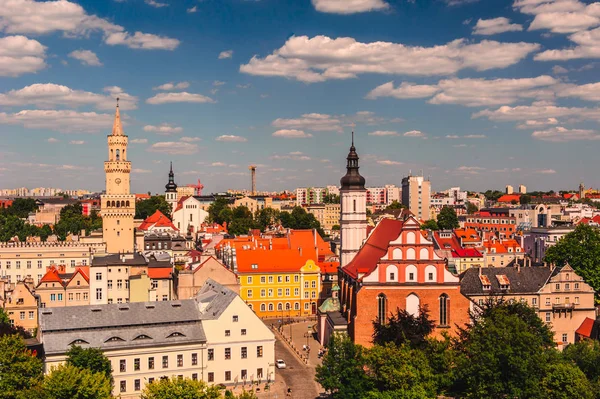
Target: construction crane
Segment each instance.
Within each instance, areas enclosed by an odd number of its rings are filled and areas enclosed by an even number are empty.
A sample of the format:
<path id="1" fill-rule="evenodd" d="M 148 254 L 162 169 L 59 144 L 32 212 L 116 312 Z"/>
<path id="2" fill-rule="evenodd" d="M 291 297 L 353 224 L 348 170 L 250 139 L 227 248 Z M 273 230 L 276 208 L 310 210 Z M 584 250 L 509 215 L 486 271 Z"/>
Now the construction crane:
<path id="1" fill-rule="evenodd" d="M 251 195 L 256 195 L 256 165 L 251 165 L 247 168 L 251 171 Z"/>
<path id="2" fill-rule="evenodd" d="M 195 195 L 200 196 L 202 195 L 202 191 L 204 187 L 204 185 L 202 185 L 200 180 L 199 178 L 196 185 L 190 184 L 187 185 L 187 187 L 191 187 L 195 189 Z"/>

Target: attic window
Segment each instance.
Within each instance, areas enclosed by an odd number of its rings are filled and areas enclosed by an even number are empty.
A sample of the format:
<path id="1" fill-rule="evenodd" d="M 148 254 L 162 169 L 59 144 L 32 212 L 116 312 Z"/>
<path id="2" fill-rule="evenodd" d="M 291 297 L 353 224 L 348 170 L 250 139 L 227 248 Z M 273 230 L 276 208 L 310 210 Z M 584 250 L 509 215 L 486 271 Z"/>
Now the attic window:
<path id="1" fill-rule="evenodd" d="M 132 340 L 141 340 L 152 339 L 152 338 L 144 334 L 140 334 L 142 335 L 139 335 Z"/>
<path id="2" fill-rule="evenodd" d="M 484 291 L 488 291 L 491 290 L 491 283 L 488 277 L 484 275 L 480 275 L 479 278 L 482 284 L 483 289 Z"/>
<path id="3" fill-rule="evenodd" d="M 113 336 L 105 341 L 105 343 L 110 342 L 124 342 L 125 340 L 119 337 L 115 336 Z"/>
<path id="4" fill-rule="evenodd" d="M 81 339 L 77 339 L 75 340 L 69 344 L 70 346 L 73 345 L 88 344 L 90 343 L 86 341 Z"/>
<path id="5" fill-rule="evenodd" d="M 510 287 L 510 282 L 506 275 L 497 275 L 496 277 L 499 283 L 501 291 L 502 290 L 508 290 Z"/>
<path id="6" fill-rule="evenodd" d="M 252 264 L 251 267 L 253 269 L 258 269 L 258 264 Z"/>
<path id="7" fill-rule="evenodd" d="M 185 337 L 185 335 L 179 332 L 173 332 L 173 333 L 167 336 L 167 338 L 178 337 Z"/>

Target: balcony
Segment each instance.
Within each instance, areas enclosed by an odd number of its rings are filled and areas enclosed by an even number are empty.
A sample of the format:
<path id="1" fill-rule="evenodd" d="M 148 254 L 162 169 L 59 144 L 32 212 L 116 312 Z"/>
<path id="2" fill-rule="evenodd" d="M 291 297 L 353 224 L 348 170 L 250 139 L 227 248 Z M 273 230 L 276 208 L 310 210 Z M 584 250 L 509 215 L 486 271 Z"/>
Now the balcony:
<path id="1" fill-rule="evenodd" d="M 555 311 L 571 311 L 575 308 L 575 304 L 573 303 L 556 303 L 552 305 L 552 309 Z"/>

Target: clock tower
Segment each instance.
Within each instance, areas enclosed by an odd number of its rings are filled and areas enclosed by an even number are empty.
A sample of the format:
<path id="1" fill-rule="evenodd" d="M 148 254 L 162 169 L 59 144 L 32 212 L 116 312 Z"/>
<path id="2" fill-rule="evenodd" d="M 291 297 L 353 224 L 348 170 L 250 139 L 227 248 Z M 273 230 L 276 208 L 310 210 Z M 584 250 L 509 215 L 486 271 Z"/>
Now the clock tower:
<path id="1" fill-rule="evenodd" d="M 105 195 L 101 196 L 101 215 L 103 219 L 103 239 L 106 244 L 108 253 L 132 253 L 134 249 L 134 230 L 133 223 L 135 212 L 135 196 L 130 193 L 130 181 L 131 163 L 127 159 L 128 136 L 124 135 L 120 117 L 118 99 L 112 133 L 108 136 L 108 161 L 104 162 L 106 189 Z"/>

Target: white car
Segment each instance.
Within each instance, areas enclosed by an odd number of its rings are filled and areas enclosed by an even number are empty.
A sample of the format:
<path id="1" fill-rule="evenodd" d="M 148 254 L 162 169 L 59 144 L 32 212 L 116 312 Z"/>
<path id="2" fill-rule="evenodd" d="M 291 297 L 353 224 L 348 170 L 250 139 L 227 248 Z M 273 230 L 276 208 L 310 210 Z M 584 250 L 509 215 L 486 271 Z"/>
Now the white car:
<path id="1" fill-rule="evenodd" d="M 283 359 L 280 359 L 276 360 L 276 367 L 279 369 L 284 369 L 286 368 L 286 364 Z"/>

